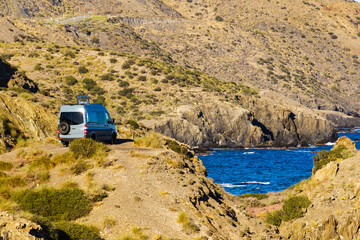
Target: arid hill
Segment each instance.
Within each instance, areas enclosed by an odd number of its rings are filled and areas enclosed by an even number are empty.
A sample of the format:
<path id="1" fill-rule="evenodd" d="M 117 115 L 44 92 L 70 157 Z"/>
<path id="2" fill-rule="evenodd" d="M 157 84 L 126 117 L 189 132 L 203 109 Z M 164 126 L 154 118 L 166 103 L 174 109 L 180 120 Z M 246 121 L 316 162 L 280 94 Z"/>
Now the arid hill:
<path id="1" fill-rule="evenodd" d="M 64 1 L 59 2 L 35 1 L 16 1 L 8 0 L 3 2 L 3 14 L 11 19 L 15 16 L 33 17 L 34 21 L 15 22 L 12 33 L 20 30 L 30 35 L 47 41 L 65 44 L 83 44 L 120 51 L 132 52 L 138 55 L 146 54 L 156 57 L 161 57 L 197 68 L 226 81 L 233 81 L 264 89 L 268 89 L 282 94 L 309 108 L 333 110 L 347 113 L 355 116 L 359 115 L 357 76 L 360 68 L 358 59 L 360 52 L 359 20 L 360 3 L 339 0 L 313 1 L 268 1 L 262 0 L 255 3 L 250 1 L 227 1 L 226 4 L 218 1 L 135 1 L 130 5 L 125 1 L 102 1 L 99 9 L 100 2 Z M 88 15 L 88 11 L 101 17 L 80 18 L 63 22 L 64 26 L 53 27 L 43 26 L 44 22 L 51 22 L 50 17 L 54 18 Z"/>

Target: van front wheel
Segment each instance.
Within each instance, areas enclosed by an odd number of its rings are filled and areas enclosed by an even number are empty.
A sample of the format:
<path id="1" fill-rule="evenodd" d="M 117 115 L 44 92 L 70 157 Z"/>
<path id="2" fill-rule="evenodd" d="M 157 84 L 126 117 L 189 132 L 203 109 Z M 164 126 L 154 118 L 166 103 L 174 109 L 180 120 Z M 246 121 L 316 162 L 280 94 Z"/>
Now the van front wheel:
<path id="1" fill-rule="evenodd" d="M 116 134 L 112 134 L 111 143 L 111 144 L 115 144 L 116 142 L 116 138 L 117 140 Z"/>

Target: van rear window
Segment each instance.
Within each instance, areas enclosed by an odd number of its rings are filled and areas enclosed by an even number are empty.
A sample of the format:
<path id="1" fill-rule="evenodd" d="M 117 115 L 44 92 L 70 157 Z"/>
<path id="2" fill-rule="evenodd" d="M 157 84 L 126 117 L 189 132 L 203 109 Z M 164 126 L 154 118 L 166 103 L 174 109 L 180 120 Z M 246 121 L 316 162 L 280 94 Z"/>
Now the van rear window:
<path id="1" fill-rule="evenodd" d="M 67 122 L 71 125 L 78 125 L 83 123 L 84 122 L 83 117 L 83 113 L 81 112 L 62 112 L 60 116 L 60 120 L 61 122 L 65 121 Z"/>

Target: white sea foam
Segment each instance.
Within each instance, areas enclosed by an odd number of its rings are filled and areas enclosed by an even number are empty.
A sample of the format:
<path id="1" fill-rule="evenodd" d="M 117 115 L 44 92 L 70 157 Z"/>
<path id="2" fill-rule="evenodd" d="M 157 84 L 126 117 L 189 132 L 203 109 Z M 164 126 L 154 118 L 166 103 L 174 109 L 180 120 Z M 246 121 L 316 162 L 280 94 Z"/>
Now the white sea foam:
<path id="1" fill-rule="evenodd" d="M 219 185 L 223 186 L 221 187 L 232 188 L 240 187 L 244 187 L 247 185 L 236 185 L 238 184 L 235 185 L 231 183 L 223 183 Z"/>
<path id="2" fill-rule="evenodd" d="M 271 183 L 269 182 L 261 182 L 253 181 L 250 181 L 246 182 L 243 183 L 247 184 L 255 184 L 264 185 L 268 185 Z"/>
<path id="3" fill-rule="evenodd" d="M 242 154 L 254 154 L 256 152 L 245 152 Z"/>
<path id="4" fill-rule="evenodd" d="M 335 142 L 329 142 L 324 145 L 331 146 L 335 145 Z"/>

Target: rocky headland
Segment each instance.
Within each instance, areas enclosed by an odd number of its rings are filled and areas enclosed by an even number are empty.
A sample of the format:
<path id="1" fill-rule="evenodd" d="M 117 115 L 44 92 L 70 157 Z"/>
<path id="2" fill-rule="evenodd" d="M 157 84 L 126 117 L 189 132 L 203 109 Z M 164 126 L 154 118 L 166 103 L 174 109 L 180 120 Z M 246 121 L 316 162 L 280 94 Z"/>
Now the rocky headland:
<path id="1" fill-rule="evenodd" d="M 333 141 L 337 138 L 335 125 L 322 116 L 317 111 L 313 111 L 300 107 L 283 106 L 272 102 L 270 98 L 244 97 L 237 97 L 236 103 L 231 104 L 224 102 L 205 102 L 194 105 L 188 105 L 182 106 L 176 109 L 177 116 L 159 123 L 155 127 L 156 130 L 170 137 L 172 137 L 193 147 L 292 147 L 300 145 L 306 146 L 309 144 L 322 144 L 328 142 Z"/>

